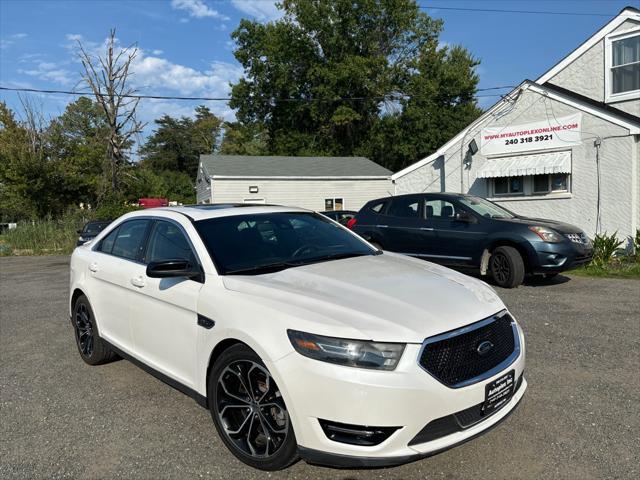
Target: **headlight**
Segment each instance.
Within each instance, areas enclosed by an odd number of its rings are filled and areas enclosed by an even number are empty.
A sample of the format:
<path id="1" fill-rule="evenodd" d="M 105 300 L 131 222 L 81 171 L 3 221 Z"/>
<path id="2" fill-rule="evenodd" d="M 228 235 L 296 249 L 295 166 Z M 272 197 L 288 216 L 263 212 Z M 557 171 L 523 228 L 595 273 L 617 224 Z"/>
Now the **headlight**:
<path id="1" fill-rule="evenodd" d="M 405 345 L 400 343 L 384 343 L 328 337 L 292 330 L 287 330 L 288 336 L 295 350 L 302 355 L 318 360 L 347 366 L 383 370 L 394 370 L 402 355 Z"/>
<path id="2" fill-rule="evenodd" d="M 565 239 L 559 233 L 549 228 L 541 226 L 529 226 L 528 228 L 539 236 L 543 241 L 551 243 L 560 243 Z"/>

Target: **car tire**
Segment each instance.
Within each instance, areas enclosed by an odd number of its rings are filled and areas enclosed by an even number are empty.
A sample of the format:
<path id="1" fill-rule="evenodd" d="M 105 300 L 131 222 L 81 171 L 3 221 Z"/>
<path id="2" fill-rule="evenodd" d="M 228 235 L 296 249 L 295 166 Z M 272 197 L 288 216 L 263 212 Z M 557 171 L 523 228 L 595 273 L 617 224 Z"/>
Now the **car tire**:
<path id="1" fill-rule="evenodd" d="M 82 295 L 75 302 L 73 310 L 72 322 L 74 329 L 76 344 L 81 357 L 86 364 L 93 365 L 99 365 L 107 363 L 117 359 L 117 355 L 111 350 L 106 342 L 100 338 L 92 308 L 86 296 Z"/>
<path id="2" fill-rule="evenodd" d="M 244 344 L 237 344 L 224 351 L 216 361 L 211 369 L 208 380 L 208 396 L 210 411 L 217 431 L 224 444 L 242 462 L 255 468 L 268 471 L 281 470 L 298 461 L 297 443 L 285 403 L 276 384 L 264 363 L 256 353 Z"/>
<path id="3" fill-rule="evenodd" d="M 523 282 L 525 274 L 525 268 L 523 259 L 518 250 L 510 246 L 502 246 L 495 249 L 492 253 L 489 263 L 490 270 L 494 281 L 498 286 L 505 288 L 513 288 L 518 286 Z"/>

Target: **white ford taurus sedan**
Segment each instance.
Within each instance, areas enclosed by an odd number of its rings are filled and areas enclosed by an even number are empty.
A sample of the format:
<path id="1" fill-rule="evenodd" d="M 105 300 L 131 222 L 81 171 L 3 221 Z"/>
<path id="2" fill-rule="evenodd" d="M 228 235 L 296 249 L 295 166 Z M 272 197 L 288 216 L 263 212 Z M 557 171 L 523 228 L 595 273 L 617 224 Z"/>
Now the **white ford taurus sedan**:
<path id="1" fill-rule="evenodd" d="M 70 312 L 79 354 L 91 366 L 123 356 L 208 407 L 223 443 L 243 462 L 266 471 L 284 468 L 301 457 L 311 463 L 343 467 L 395 465 L 431 455 L 477 436 L 503 420 L 519 404 L 527 385 L 524 379 L 525 351 L 522 331 L 495 292 L 483 282 L 424 261 L 380 251 L 339 224 L 311 211 L 273 206 L 207 205 L 138 211 L 119 218 L 92 241 L 76 249 L 71 259 Z"/>

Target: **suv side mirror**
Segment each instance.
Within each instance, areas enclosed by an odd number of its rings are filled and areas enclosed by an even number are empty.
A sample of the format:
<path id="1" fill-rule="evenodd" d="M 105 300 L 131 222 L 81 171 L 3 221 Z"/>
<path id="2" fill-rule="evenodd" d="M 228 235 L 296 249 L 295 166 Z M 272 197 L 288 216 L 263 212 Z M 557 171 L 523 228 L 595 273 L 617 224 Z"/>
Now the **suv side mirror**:
<path id="1" fill-rule="evenodd" d="M 151 278 L 171 278 L 184 277 L 201 282 L 203 281 L 203 275 L 200 267 L 192 265 L 188 260 L 182 259 L 170 259 L 168 260 L 156 261 L 148 264 L 146 271 L 146 275 Z"/>
<path id="2" fill-rule="evenodd" d="M 459 211 L 455 216 L 455 220 L 458 221 L 468 223 L 476 223 L 477 219 L 472 215 L 466 211 Z"/>

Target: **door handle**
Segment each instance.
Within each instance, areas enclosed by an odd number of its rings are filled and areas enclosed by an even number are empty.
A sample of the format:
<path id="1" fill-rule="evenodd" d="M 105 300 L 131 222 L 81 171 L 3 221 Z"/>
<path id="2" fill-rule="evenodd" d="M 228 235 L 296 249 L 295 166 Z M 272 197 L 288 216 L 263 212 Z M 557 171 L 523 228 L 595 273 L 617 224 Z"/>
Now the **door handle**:
<path id="1" fill-rule="evenodd" d="M 97 262 L 92 262 L 89 266 L 88 268 L 91 272 L 96 273 L 98 270 L 98 266 Z"/>
<path id="2" fill-rule="evenodd" d="M 425 231 L 434 231 L 434 228 L 428 227 L 421 227 L 420 230 Z"/>
<path id="3" fill-rule="evenodd" d="M 130 281 L 132 285 L 140 288 L 144 287 L 146 283 L 145 282 L 144 278 L 142 276 L 138 276 L 136 277 L 132 277 Z"/>

